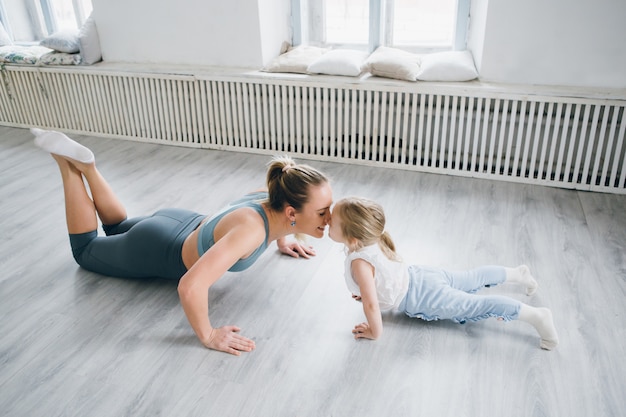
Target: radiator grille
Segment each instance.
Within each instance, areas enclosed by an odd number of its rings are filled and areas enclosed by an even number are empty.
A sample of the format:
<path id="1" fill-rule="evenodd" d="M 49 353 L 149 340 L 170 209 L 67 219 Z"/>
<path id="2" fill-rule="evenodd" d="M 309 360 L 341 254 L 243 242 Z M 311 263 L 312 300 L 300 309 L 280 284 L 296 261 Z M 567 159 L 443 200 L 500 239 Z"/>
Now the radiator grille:
<path id="1" fill-rule="evenodd" d="M 411 91 L 396 85 L 319 83 L 254 77 L 201 77 L 171 74 L 148 74 L 12 67 L 3 67 L 0 91 L 0 124 L 24 127 L 37 126 L 65 131 L 187 146 L 276 154 L 286 152 L 305 158 L 355 163 L 465 176 L 470 176 L 624 194 L 626 190 L 624 101 L 600 99 L 477 92 L 462 88 L 422 91 L 412 84 Z"/>

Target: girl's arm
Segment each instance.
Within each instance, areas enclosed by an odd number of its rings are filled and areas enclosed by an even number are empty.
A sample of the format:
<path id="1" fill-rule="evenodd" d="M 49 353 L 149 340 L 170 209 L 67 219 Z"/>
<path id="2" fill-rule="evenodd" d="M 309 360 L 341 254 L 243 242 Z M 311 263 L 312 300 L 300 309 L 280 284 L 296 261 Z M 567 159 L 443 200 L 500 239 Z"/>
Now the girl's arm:
<path id="1" fill-rule="evenodd" d="M 363 308 L 367 322 L 356 325 L 353 331 L 356 339 L 361 338 L 365 338 L 375 340 L 381 336 L 383 329 L 382 318 L 377 296 L 374 278 L 374 267 L 368 262 L 362 259 L 354 259 L 351 264 L 352 275 L 359 286 Z"/>
<path id="2" fill-rule="evenodd" d="M 235 326 L 226 326 L 218 328 L 212 327 L 209 317 L 208 293 L 211 286 L 237 261 L 251 252 L 262 243 L 265 237 L 264 232 L 264 227 L 244 220 L 234 227 L 230 228 L 187 272 L 181 279 L 178 286 L 178 291 L 182 306 L 189 322 L 198 338 L 206 347 L 240 356 L 242 351 L 249 352 L 255 348 L 255 342 L 238 334 L 239 328 Z"/>

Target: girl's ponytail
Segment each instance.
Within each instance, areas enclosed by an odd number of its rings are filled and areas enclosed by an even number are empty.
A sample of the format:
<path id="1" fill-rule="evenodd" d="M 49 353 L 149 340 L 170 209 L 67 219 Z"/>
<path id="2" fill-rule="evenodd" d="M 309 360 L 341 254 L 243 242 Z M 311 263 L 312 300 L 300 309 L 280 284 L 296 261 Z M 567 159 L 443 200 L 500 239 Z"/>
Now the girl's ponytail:
<path id="1" fill-rule="evenodd" d="M 350 250 L 356 250 L 373 244 L 378 243 L 384 254 L 391 260 L 400 260 L 395 250 L 395 245 L 389 233 L 385 231 L 385 226 L 386 220 L 384 211 L 381 205 L 371 200 L 359 197 L 349 197 L 343 199 L 336 203 L 333 213 L 333 217 L 337 213 L 341 220 L 342 235 L 350 240 L 355 240 L 355 246 Z"/>

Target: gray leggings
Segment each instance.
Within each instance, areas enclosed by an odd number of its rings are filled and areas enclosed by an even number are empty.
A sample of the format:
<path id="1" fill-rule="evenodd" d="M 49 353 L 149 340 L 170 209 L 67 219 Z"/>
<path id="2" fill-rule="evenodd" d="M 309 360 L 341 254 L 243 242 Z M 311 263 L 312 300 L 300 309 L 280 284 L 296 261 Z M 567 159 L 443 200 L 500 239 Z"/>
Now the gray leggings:
<path id="1" fill-rule="evenodd" d="M 110 276 L 126 278 L 144 278 L 151 277 L 173 279 L 180 279 L 187 271 L 182 259 L 182 246 L 186 237 L 198 226 L 205 216 L 191 211 L 180 209 L 162 209 L 150 216 L 127 219 L 115 225 L 102 225 L 106 236 L 97 236 L 96 230 L 81 234 L 69 234 L 73 255 L 77 263 L 87 270 Z"/>

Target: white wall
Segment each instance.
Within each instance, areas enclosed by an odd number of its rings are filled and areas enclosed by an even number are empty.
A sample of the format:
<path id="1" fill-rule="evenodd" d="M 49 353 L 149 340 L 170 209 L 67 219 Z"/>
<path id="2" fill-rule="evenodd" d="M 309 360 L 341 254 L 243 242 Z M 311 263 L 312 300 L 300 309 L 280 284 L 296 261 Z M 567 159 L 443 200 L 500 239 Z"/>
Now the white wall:
<path id="1" fill-rule="evenodd" d="M 480 74 L 482 67 L 482 61 L 483 49 L 485 38 L 485 30 L 487 23 L 486 23 L 489 1 L 487 0 L 471 0 L 470 17 L 470 26 L 468 31 L 467 48 L 472 52 L 477 70 Z"/>
<path id="2" fill-rule="evenodd" d="M 560 85 L 626 88 L 626 25 L 622 21 L 626 15 L 626 1 L 622 0 L 490 0 L 472 0 L 471 18 L 468 46 L 473 52 L 482 80 L 517 84 Z M 291 33 L 289 24 L 290 0 L 93 0 L 94 14 L 100 35 L 103 57 L 107 61 L 162 63 L 260 68 L 278 54 L 283 41 L 289 41 Z"/>
<path id="3" fill-rule="evenodd" d="M 259 6 L 259 18 L 261 30 L 261 34 L 262 62 L 256 67 L 261 67 L 267 64 L 279 54 L 283 41 L 291 42 L 292 33 L 291 28 L 291 9 L 289 0 L 258 0 Z"/>
<path id="4" fill-rule="evenodd" d="M 103 59 L 107 61 L 163 63 L 245 67 L 258 68 L 268 61 L 264 56 L 268 41 L 276 41 L 274 56 L 278 53 L 282 39 L 287 37 L 286 18 L 278 19 L 280 26 L 276 24 L 276 16 L 269 14 L 274 21 L 270 32 L 265 28 L 271 25 L 260 21 L 259 5 L 277 10 L 282 2 L 288 7 L 288 0 L 231 0 L 225 1 L 203 0 L 93 0 L 94 14 L 100 37 Z M 283 7 L 282 15 L 289 11 Z"/>
<path id="5" fill-rule="evenodd" d="M 566 85 L 574 86 L 626 88 L 626 25 L 624 21 L 626 14 L 626 0 L 552 0 L 548 1 L 542 0 L 473 0 L 469 45 L 474 53 L 482 80 L 521 84 Z"/>

